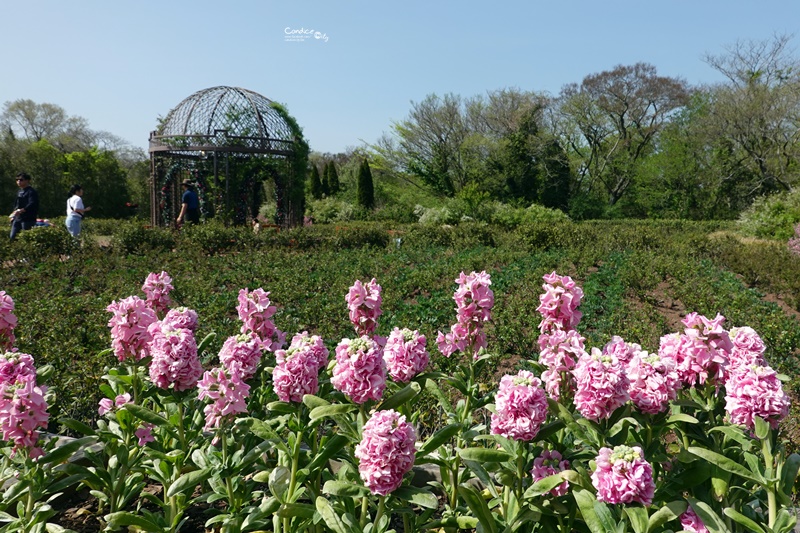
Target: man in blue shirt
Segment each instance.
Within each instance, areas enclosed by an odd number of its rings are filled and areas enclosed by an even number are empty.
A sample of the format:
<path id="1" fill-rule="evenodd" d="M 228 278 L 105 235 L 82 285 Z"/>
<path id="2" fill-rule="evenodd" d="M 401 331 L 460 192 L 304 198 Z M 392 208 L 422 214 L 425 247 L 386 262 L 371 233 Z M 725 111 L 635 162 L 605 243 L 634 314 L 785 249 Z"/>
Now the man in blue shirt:
<path id="1" fill-rule="evenodd" d="M 190 181 L 186 180 L 181 183 L 184 191 L 182 195 L 182 205 L 180 213 L 176 221 L 179 227 L 184 219 L 189 223 L 199 223 L 199 199 L 197 194 L 193 189 L 193 185 Z"/>
<path id="2" fill-rule="evenodd" d="M 31 178 L 27 173 L 21 172 L 16 177 L 16 182 L 19 189 L 14 206 L 14 210 L 9 217 L 12 225 L 10 235 L 10 240 L 14 240 L 20 231 L 30 229 L 36 225 L 39 203 L 38 194 L 30 185 Z"/>

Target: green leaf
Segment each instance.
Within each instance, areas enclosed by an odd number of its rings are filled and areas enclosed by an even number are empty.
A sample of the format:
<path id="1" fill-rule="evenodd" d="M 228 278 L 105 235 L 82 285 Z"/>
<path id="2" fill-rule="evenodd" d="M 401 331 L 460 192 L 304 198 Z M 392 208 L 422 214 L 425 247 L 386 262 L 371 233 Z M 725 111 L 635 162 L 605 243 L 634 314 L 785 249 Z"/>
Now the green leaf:
<path id="1" fill-rule="evenodd" d="M 613 533 L 617 531 L 617 525 L 611 512 L 606 503 L 596 500 L 593 503 L 594 510 L 599 521 L 602 526 L 607 533 Z"/>
<path id="2" fill-rule="evenodd" d="M 274 413 L 287 414 L 293 414 L 297 412 L 298 408 L 295 404 L 279 401 L 275 401 L 270 403 L 266 406 L 268 410 Z"/>
<path id="3" fill-rule="evenodd" d="M 352 533 L 351 529 L 342 521 L 338 513 L 333 508 L 328 500 L 321 496 L 318 496 L 315 502 L 315 506 L 325 523 L 327 527 L 335 533 Z"/>
<path id="4" fill-rule="evenodd" d="M 643 507 L 635 505 L 627 505 L 622 508 L 627 515 L 633 528 L 635 533 L 647 533 L 649 526 L 648 515 L 648 511 Z"/>
<path id="5" fill-rule="evenodd" d="M 315 470 L 324 465 L 327 461 L 341 450 L 349 442 L 348 438 L 340 434 L 335 434 L 328 439 L 313 459 L 304 469 L 311 471 Z"/>
<path id="6" fill-rule="evenodd" d="M 443 393 L 436 383 L 436 382 L 428 378 L 425 383 L 426 390 L 428 390 L 437 400 L 444 411 L 448 414 L 454 414 L 454 409 L 451 403 Z"/>
<path id="7" fill-rule="evenodd" d="M 467 504 L 473 514 L 485 531 L 493 533 L 497 533 L 497 526 L 494 518 L 486 502 L 481 495 L 474 489 L 463 484 L 458 486 L 458 492 Z"/>
<path id="8" fill-rule="evenodd" d="M 679 517 L 689 507 L 685 501 L 680 500 L 671 502 L 662 507 L 652 515 L 650 516 L 648 526 L 648 531 L 657 531 L 662 525 Z"/>
<path id="9" fill-rule="evenodd" d="M 311 421 L 323 418 L 346 414 L 355 410 L 358 408 L 355 404 L 334 404 L 332 405 L 316 407 L 310 411 L 309 417 Z"/>
<path id="10" fill-rule="evenodd" d="M 698 419 L 687 414 L 679 413 L 674 414 L 667 419 L 667 424 L 673 424 L 681 422 L 689 424 L 697 424 L 699 423 Z"/>
<path id="11" fill-rule="evenodd" d="M 699 457 L 724 470 L 764 486 L 765 481 L 761 475 L 752 472 L 744 466 L 725 456 L 705 448 L 697 447 L 690 447 L 686 450 L 692 454 Z"/>
<path id="12" fill-rule="evenodd" d="M 212 475 L 212 469 L 202 469 L 198 470 L 192 471 L 183 475 L 170 485 L 166 496 L 171 497 L 189 490 L 193 491 L 196 486 L 202 483 Z M 190 496 L 191 492 L 188 493 Z"/>
<path id="13" fill-rule="evenodd" d="M 726 526 L 724 522 L 713 510 L 709 505 L 704 502 L 688 497 L 687 499 L 695 512 L 709 531 L 711 533 L 731 533 Z"/>
<path id="14" fill-rule="evenodd" d="M 430 490 L 409 486 L 401 486 L 392 492 L 392 496 L 406 502 L 428 509 L 438 509 L 438 498 Z"/>
<path id="15" fill-rule="evenodd" d="M 303 396 L 303 402 L 310 411 L 317 407 L 328 405 L 331 403 L 319 397 L 314 395 L 307 394 Z"/>
<path id="16" fill-rule="evenodd" d="M 587 490 L 582 489 L 580 490 L 573 490 L 573 495 L 580 510 L 584 521 L 591 531 L 593 533 L 607 533 L 605 529 L 602 525 L 598 516 L 597 515 L 594 504 L 597 500 L 593 494 Z"/>
<path id="17" fill-rule="evenodd" d="M 560 472 L 534 482 L 526 491 L 524 495 L 526 499 L 546 494 L 563 483 L 564 479 Z"/>
<path id="18" fill-rule="evenodd" d="M 749 531 L 757 533 L 766 533 L 765 529 L 764 529 L 753 520 L 735 510 L 734 508 L 728 507 L 723 510 L 723 514 L 727 516 L 744 527 Z"/>
<path id="19" fill-rule="evenodd" d="M 482 448 L 467 448 L 459 451 L 459 456 L 465 460 L 480 462 L 484 463 L 491 462 L 503 462 L 512 460 L 514 456 L 502 450 Z"/>
<path id="20" fill-rule="evenodd" d="M 458 433 L 462 427 L 461 424 L 451 424 L 435 432 L 429 439 L 424 442 L 417 453 L 417 458 L 421 458 L 438 449 L 443 444 L 448 441 Z"/>
<path id="21" fill-rule="evenodd" d="M 64 444 L 59 445 L 53 450 L 39 459 L 39 464 L 60 464 L 73 457 L 76 452 L 83 447 L 96 442 L 96 437 L 92 436 L 89 436 L 69 441 Z"/>
<path id="22" fill-rule="evenodd" d="M 310 504 L 293 503 L 289 504 L 283 504 L 276 513 L 279 517 L 284 518 L 298 517 L 306 519 L 313 518 L 316 508 Z"/>
<path id="23" fill-rule="evenodd" d="M 84 423 L 74 419 L 68 418 L 63 418 L 58 421 L 66 427 L 78 433 L 82 434 L 86 436 L 91 436 L 96 435 L 96 431 L 90 426 Z"/>
<path id="24" fill-rule="evenodd" d="M 369 490 L 362 485 L 358 485 L 352 482 L 336 480 L 327 480 L 324 485 L 322 491 L 325 494 L 343 497 L 351 497 L 353 498 L 366 496 L 370 494 Z"/>
<path id="25" fill-rule="evenodd" d="M 770 432 L 770 428 L 769 423 L 759 416 L 755 416 L 754 419 L 755 427 L 755 431 L 756 437 L 760 440 L 764 440 L 769 436 Z"/>
<path id="26" fill-rule="evenodd" d="M 207 335 L 203 339 L 197 346 L 197 353 L 202 354 L 203 352 L 208 346 L 212 340 L 216 337 L 216 333 L 212 332 Z"/>
<path id="27" fill-rule="evenodd" d="M 788 456 L 783 466 L 781 473 L 781 490 L 786 494 L 791 494 L 793 487 L 798 475 L 798 471 L 800 471 L 800 455 L 793 453 Z"/>
<path id="28" fill-rule="evenodd" d="M 789 513 L 784 507 L 778 511 L 773 529 L 773 533 L 789 533 L 794 531 L 797 521 L 795 514 Z"/>
<path id="29" fill-rule="evenodd" d="M 122 407 L 138 418 L 144 421 L 155 425 L 159 427 L 171 427 L 171 425 L 167 419 L 151 410 L 139 405 L 131 403 L 127 403 Z"/>
<path id="30" fill-rule="evenodd" d="M 376 410 L 385 410 L 394 409 L 410 401 L 420 393 L 421 388 L 419 383 L 413 381 L 388 398 L 383 401 L 377 406 Z"/>
<path id="31" fill-rule="evenodd" d="M 162 531 L 164 528 L 150 520 L 140 515 L 123 511 L 107 514 L 104 518 L 107 524 L 110 529 L 118 529 L 122 526 L 136 526 L 145 531 L 152 532 Z"/>

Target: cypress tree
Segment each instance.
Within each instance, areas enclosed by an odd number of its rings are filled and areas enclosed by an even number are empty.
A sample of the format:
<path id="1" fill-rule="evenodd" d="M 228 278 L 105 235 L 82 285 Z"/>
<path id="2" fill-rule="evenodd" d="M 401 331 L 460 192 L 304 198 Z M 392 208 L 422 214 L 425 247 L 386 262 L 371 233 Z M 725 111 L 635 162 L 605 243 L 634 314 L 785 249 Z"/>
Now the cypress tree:
<path id="1" fill-rule="evenodd" d="M 360 166 L 359 171 L 357 185 L 357 194 L 358 204 L 366 209 L 372 210 L 374 207 L 374 188 L 372 174 L 367 159 L 364 159 Z"/>
<path id="2" fill-rule="evenodd" d="M 312 163 L 310 173 L 310 191 L 311 195 L 314 199 L 318 199 L 322 198 L 323 191 L 323 187 L 322 183 L 320 179 L 319 171 L 316 165 Z"/>
<path id="3" fill-rule="evenodd" d="M 328 164 L 327 173 L 328 171 L 328 183 L 330 190 L 330 194 L 335 194 L 339 191 L 340 187 L 338 175 L 335 164 L 332 159 Z"/>
<path id="4" fill-rule="evenodd" d="M 330 196 L 331 192 L 329 180 L 328 164 L 326 163 L 323 168 L 321 180 L 321 193 L 325 196 Z"/>

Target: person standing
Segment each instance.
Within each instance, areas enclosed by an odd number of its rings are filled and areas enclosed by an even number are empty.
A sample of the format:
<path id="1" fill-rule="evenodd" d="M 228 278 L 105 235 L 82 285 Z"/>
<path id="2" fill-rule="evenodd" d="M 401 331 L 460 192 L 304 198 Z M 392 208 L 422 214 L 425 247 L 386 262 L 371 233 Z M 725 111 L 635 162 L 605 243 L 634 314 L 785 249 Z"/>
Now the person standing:
<path id="1" fill-rule="evenodd" d="M 67 202 L 66 212 L 67 216 L 65 224 L 70 234 L 75 238 L 79 236 L 81 229 L 81 222 L 85 212 L 91 210 L 91 207 L 85 207 L 82 199 L 83 191 L 81 184 L 74 184 L 69 191 L 69 198 Z"/>
<path id="2" fill-rule="evenodd" d="M 39 205 L 38 193 L 30 186 L 31 178 L 26 172 L 20 172 L 16 177 L 16 182 L 19 189 L 14 205 L 14 210 L 9 217 L 11 220 L 11 225 L 10 240 L 14 240 L 20 231 L 31 229 L 36 224 Z"/>
<path id="3" fill-rule="evenodd" d="M 179 227 L 184 219 L 188 222 L 195 224 L 199 223 L 199 199 L 197 194 L 194 190 L 194 185 L 188 180 L 186 180 L 181 183 L 184 191 L 182 195 L 182 205 L 181 210 L 176 220 Z"/>

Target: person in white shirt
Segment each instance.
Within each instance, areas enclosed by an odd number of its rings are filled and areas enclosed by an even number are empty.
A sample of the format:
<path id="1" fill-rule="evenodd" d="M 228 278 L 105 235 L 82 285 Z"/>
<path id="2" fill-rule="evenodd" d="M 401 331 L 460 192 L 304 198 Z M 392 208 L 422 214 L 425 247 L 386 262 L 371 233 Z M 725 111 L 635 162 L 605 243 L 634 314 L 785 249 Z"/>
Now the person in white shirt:
<path id="1" fill-rule="evenodd" d="M 75 184 L 70 188 L 66 212 L 67 216 L 66 221 L 66 226 L 70 234 L 76 238 L 79 236 L 81 228 L 81 221 L 85 212 L 91 210 L 91 207 L 85 207 L 82 199 L 83 191 L 81 185 Z"/>

